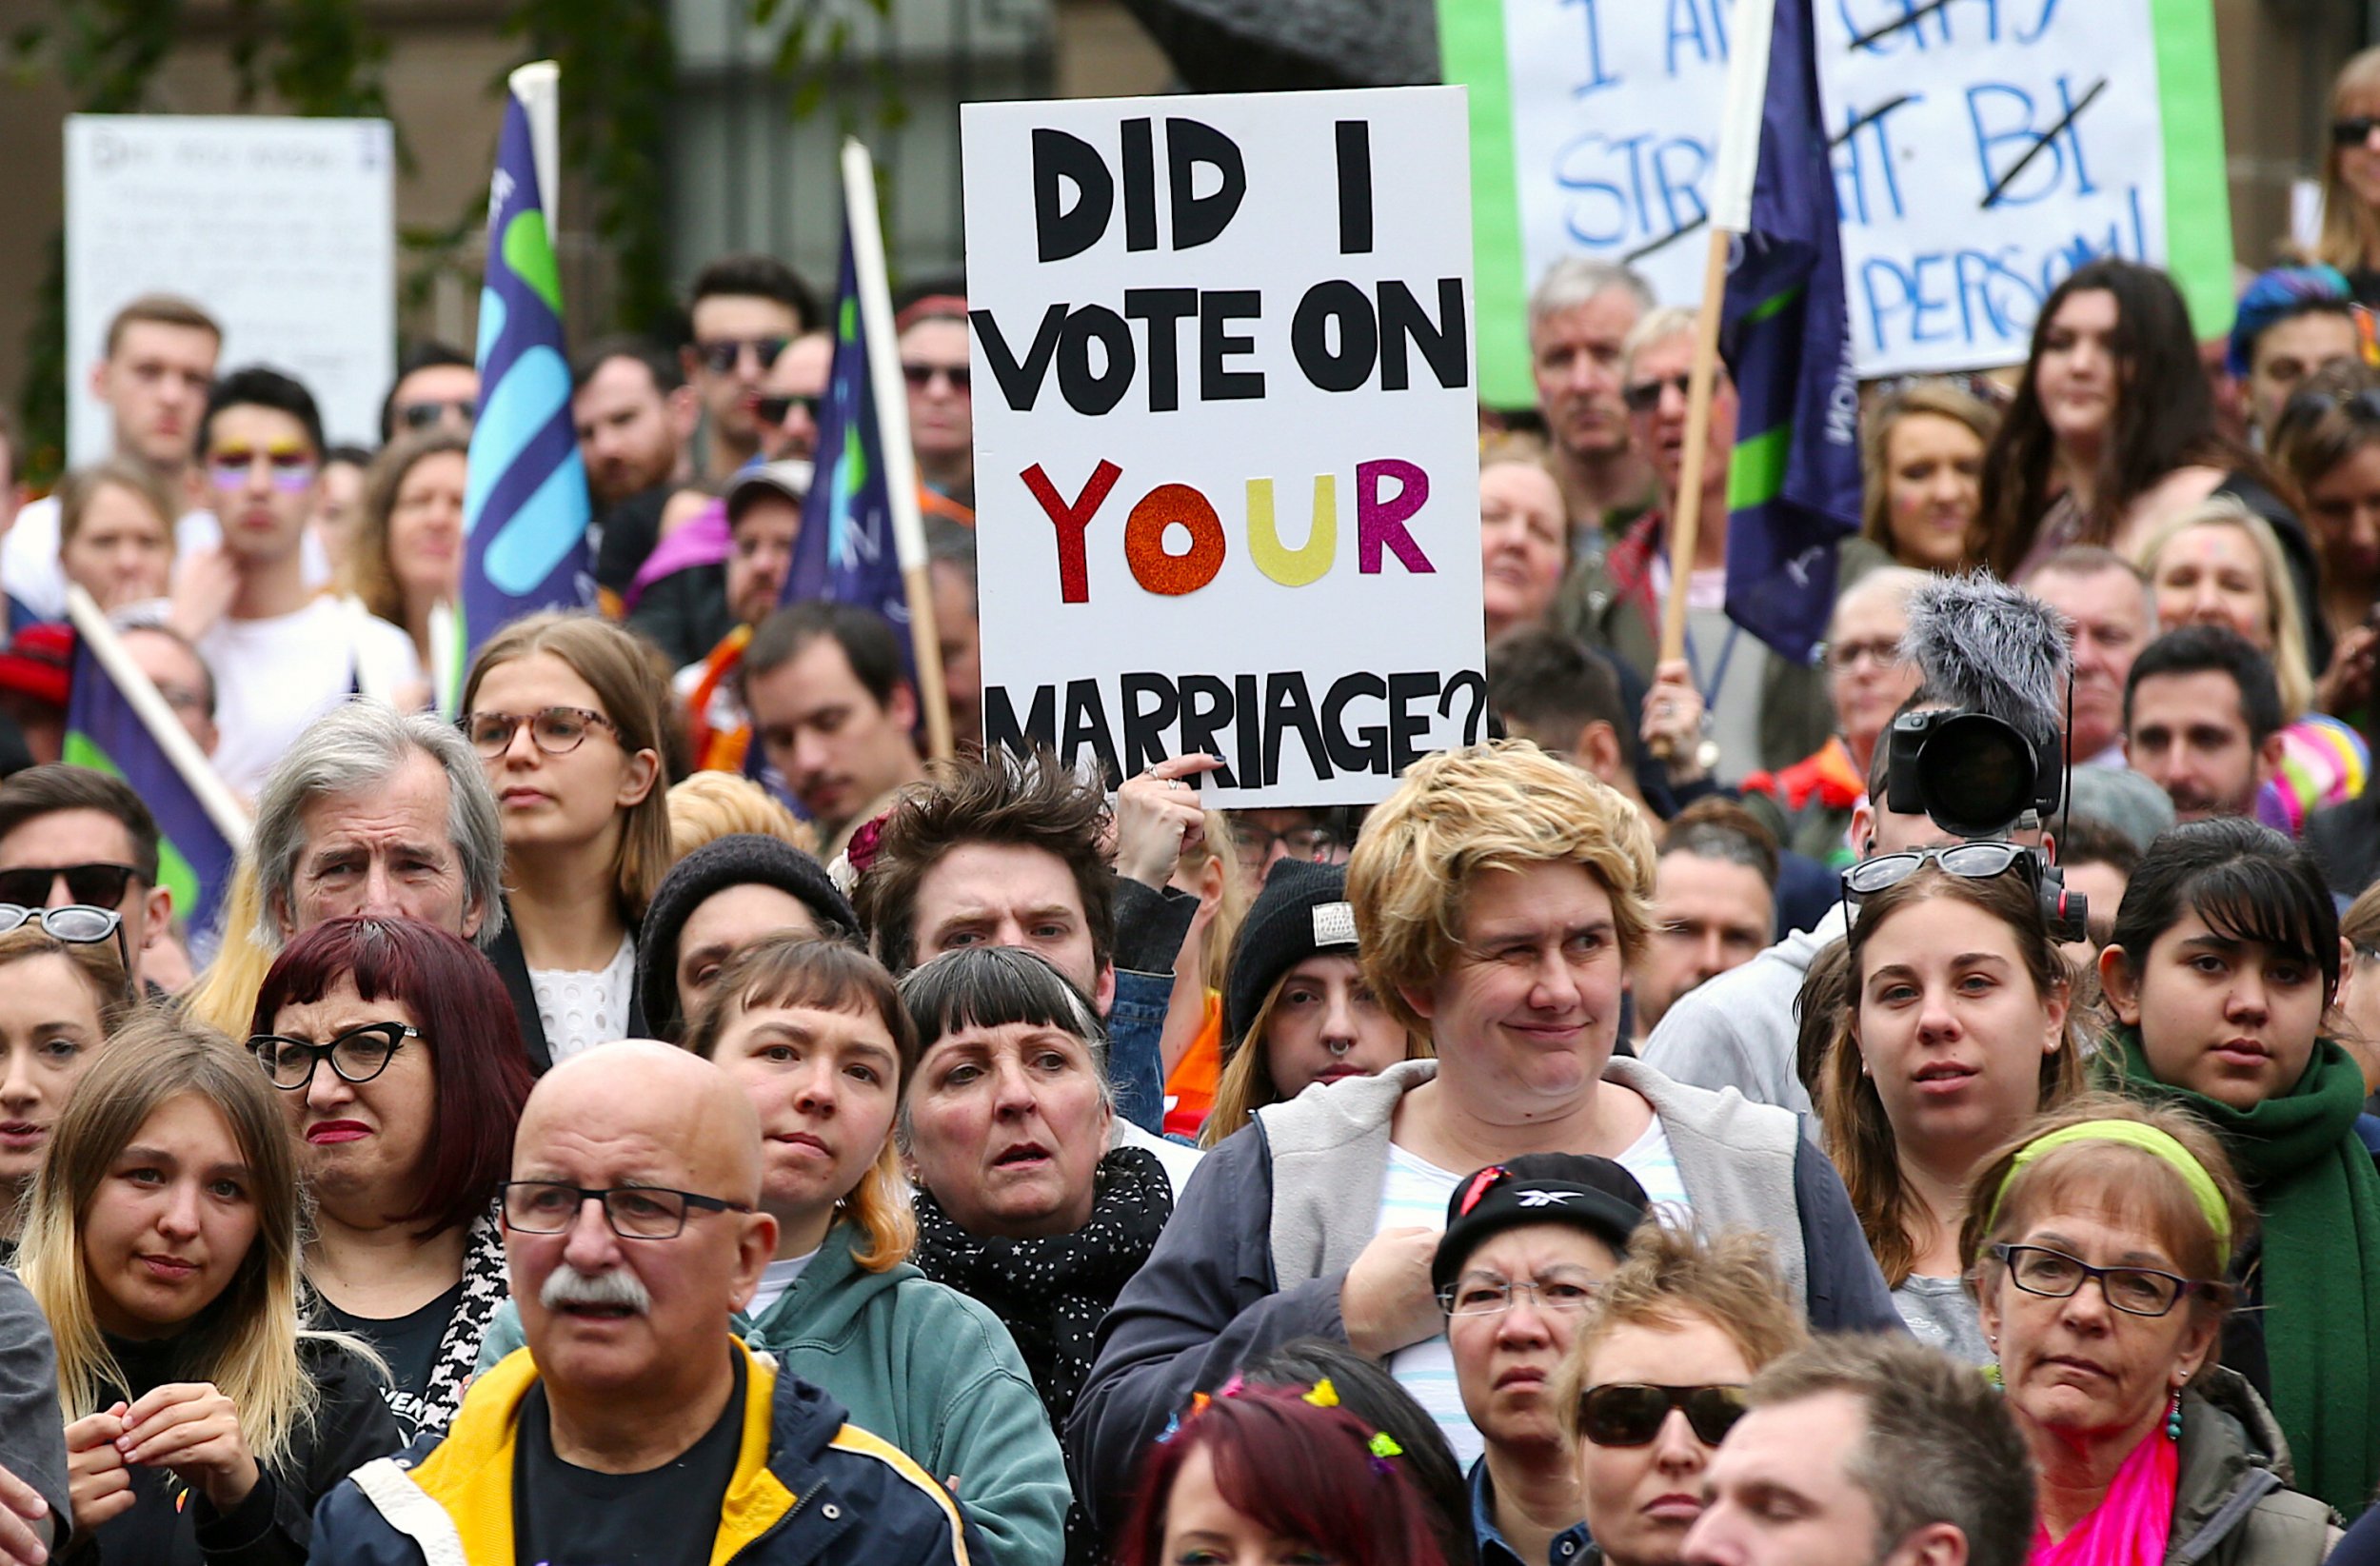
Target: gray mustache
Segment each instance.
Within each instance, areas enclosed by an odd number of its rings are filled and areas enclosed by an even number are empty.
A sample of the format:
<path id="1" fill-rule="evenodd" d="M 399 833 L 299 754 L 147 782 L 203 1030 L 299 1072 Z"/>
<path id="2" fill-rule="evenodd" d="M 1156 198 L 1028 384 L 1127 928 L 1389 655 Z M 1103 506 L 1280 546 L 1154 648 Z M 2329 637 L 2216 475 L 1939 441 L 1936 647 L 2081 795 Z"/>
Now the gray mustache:
<path id="1" fill-rule="evenodd" d="M 631 1271 L 624 1267 L 594 1274 L 583 1273 L 566 1262 L 560 1265 L 550 1274 L 540 1291 L 541 1304 L 549 1311 L 571 1307 L 622 1308 L 637 1315 L 648 1314 L 652 1303 L 647 1290 Z"/>

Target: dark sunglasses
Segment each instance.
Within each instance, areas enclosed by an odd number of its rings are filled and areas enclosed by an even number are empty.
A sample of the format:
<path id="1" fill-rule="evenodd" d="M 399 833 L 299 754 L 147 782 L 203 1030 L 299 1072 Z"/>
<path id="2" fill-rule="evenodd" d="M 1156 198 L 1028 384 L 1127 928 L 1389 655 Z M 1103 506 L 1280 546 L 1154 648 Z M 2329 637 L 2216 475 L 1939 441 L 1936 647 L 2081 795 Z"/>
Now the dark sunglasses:
<path id="1" fill-rule="evenodd" d="M 2380 119 L 2372 116 L 2354 116 L 2332 122 L 2330 131 L 2334 146 L 2341 148 L 2360 147 L 2368 143 L 2375 128 L 2380 128 Z"/>
<path id="2" fill-rule="evenodd" d="M 1622 399 L 1626 407 L 1633 413 L 1643 414 L 1654 412 L 1658 408 L 1664 389 L 1675 388 L 1681 397 L 1689 396 L 1690 376 L 1684 372 L 1666 379 L 1632 384 L 1623 388 Z"/>
<path id="3" fill-rule="evenodd" d="M 908 363 L 903 363 L 902 369 L 903 377 L 912 388 L 922 390 L 929 386 L 937 375 L 946 378 L 955 392 L 969 393 L 971 382 L 971 367 L 966 366 L 952 367 Z"/>
<path id="4" fill-rule="evenodd" d="M 1594 1444 L 1609 1447 L 1639 1447 L 1652 1443 L 1672 1408 L 1683 1412 L 1696 1437 L 1707 1446 L 1717 1446 L 1747 1409 L 1744 1387 L 1738 1383 L 1675 1386 L 1641 1383 L 1609 1383 L 1587 1390 L 1579 1403 L 1580 1433 Z"/>
<path id="5" fill-rule="evenodd" d="M 800 406 L 813 422 L 817 421 L 823 399 L 816 395 L 762 395 L 755 400 L 756 410 L 763 422 L 769 425 L 783 426 L 793 407 Z"/>
<path id="6" fill-rule="evenodd" d="M 95 862 L 68 865 L 16 867 L 0 871 L 0 902 L 32 909 L 47 903 L 51 887 L 59 878 L 64 878 L 71 903 L 109 908 L 120 904 L 136 871 L 132 866 L 114 862 Z"/>
<path id="7" fill-rule="evenodd" d="M 711 373 L 724 375 L 733 371 L 746 348 L 753 352 L 761 367 L 764 369 L 773 363 L 791 339 L 782 336 L 766 336 L 755 338 L 732 338 L 698 343 L 697 347 L 701 359 Z"/>
<path id="8" fill-rule="evenodd" d="M 475 421 L 478 408 L 477 400 L 465 398 L 448 401 L 423 401 L 407 403 L 397 409 L 396 420 L 407 429 L 416 431 L 427 429 L 439 424 L 450 410 L 459 414 L 463 423 L 468 425 Z"/>
<path id="9" fill-rule="evenodd" d="M 30 906 L 0 902 L 0 935 L 32 922 L 53 939 L 71 944 L 101 943 L 112 939 L 118 947 L 120 959 L 128 974 L 131 966 L 121 915 L 112 909 L 77 904 L 55 907 Z"/>
<path id="10" fill-rule="evenodd" d="M 1858 862 L 1842 872 L 1841 882 L 1845 899 L 1854 902 L 1904 881 L 1930 862 L 1963 879 L 1989 880 L 2016 868 L 2021 875 L 2032 862 L 2031 850 L 2009 842 L 1971 842 L 1886 854 Z"/>
<path id="11" fill-rule="evenodd" d="M 2361 424 L 2380 422 L 2380 390 L 2367 388 L 2344 392 L 2307 387 L 2294 391 L 2286 401 L 2276 429 L 2310 422 L 2335 408 L 2343 411 Z"/>

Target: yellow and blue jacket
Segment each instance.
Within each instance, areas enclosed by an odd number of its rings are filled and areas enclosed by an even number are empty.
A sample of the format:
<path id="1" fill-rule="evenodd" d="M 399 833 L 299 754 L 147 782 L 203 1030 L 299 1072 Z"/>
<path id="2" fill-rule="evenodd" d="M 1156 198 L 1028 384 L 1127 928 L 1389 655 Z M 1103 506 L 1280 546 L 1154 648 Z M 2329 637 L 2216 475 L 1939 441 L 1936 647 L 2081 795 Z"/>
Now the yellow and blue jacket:
<path id="1" fill-rule="evenodd" d="M 973 1566 L 983 1558 L 980 1540 L 943 1487 L 895 1447 L 847 1422 L 840 1403 L 735 1341 L 746 1368 L 742 1440 L 708 1559 L 717 1566 Z M 365 1465 L 325 1497 L 316 1513 L 309 1561 L 343 1566 L 514 1566 L 513 1482 L 520 1407 L 538 1372 L 525 1349 L 511 1355 L 474 1382 L 444 1437 L 426 1437 L 402 1455 Z"/>

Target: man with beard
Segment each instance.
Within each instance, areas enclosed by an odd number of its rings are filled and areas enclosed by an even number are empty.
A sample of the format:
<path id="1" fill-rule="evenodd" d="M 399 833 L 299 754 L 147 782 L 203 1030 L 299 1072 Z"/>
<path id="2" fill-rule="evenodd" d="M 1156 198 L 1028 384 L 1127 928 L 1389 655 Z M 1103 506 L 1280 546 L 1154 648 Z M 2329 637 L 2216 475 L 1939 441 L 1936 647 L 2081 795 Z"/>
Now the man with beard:
<path id="1" fill-rule="evenodd" d="M 1779 855 L 1774 837 L 1744 807 L 1716 796 L 1690 804 L 1666 825 L 1656 869 L 1651 937 L 1631 977 L 1638 1038 L 1646 1037 L 1681 995 L 1759 955 L 1774 940 Z"/>
<path id="2" fill-rule="evenodd" d="M 614 593 L 623 591 L 658 540 L 663 506 L 689 476 L 687 450 L 699 407 L 673 357 L 649 341 L 631 335 L 602 340 L 580 359 L 574 381 L 572 415 L 600 531 L 596 573 L 599 585 Z"/>
<path id="3" fill-rule="evenodd" d="M 2181 822 L 2226 816 L 2252 816 L 2259 788 L 2279 767 L 2283 752 L 2281 703 L 2273 667 L 2264 655 L 2227 626 L 2200 624 L 2179 628 L 2151 643 L 2132 664 L 2125 694 L 2125 746 L 2131 765 L 2166 790 Z"/>

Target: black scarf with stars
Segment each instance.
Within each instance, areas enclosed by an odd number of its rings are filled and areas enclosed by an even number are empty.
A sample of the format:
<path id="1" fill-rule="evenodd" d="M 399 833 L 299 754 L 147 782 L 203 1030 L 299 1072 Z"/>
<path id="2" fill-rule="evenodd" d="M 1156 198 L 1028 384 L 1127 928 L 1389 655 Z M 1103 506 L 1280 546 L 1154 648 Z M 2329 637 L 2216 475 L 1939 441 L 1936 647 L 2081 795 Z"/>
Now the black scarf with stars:
<path id="1" fill-rule="evenodd" d="M 1173 1207 L 1172 1186 L 1160 1161 L 1145 1149 L 1111 1149 L 1098 1164 L 1091 1218 L 1084 1226 L 1067 1235 L 1027 1239 L 980 1237 L 961 1228 L 927 1191 L 915 1194 L 920 1238 L 912 1260 L 928 1278 L 978 1299 L 1006 1324 L 1026 1364 L 1054 1428 L 1061 1430 L 1088 1375 L 1097 1328 L 1123 1287 L 1146 1260 Z"/>

